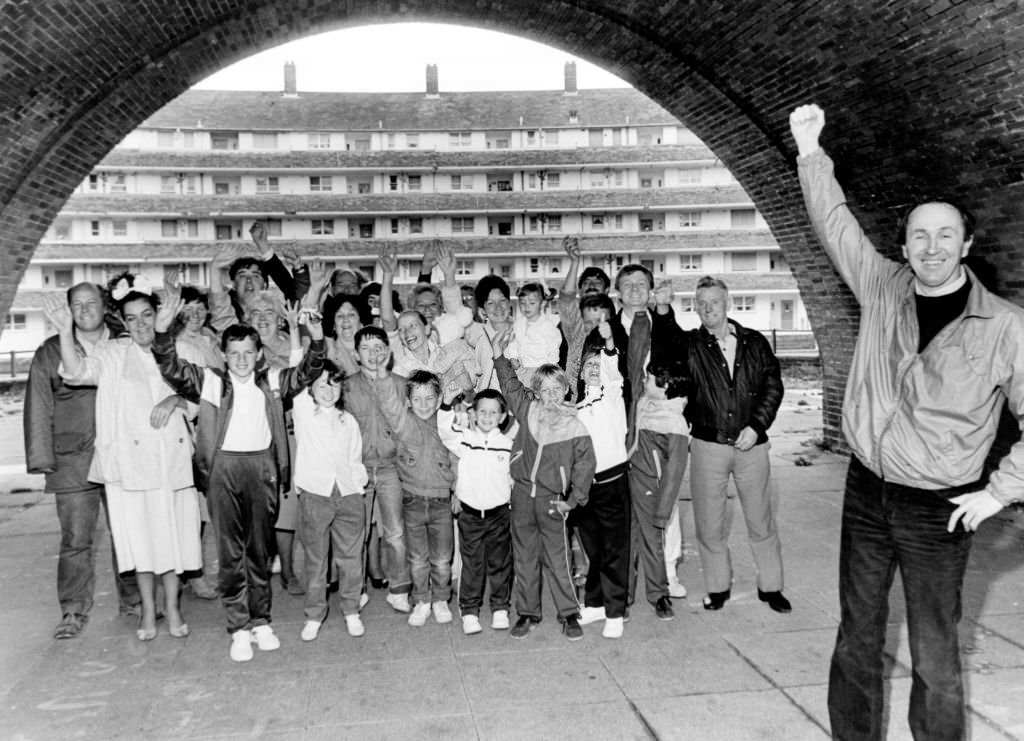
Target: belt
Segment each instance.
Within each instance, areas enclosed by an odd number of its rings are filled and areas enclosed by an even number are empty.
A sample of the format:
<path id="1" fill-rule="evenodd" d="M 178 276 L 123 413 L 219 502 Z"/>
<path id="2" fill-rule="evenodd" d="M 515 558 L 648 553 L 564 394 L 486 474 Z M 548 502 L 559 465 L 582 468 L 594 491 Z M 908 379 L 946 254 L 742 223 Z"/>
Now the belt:
<path id="1" fill-rule="evenodd" d="M 629 465 L 628 461 L 626 461 L 596 473 L 594 477 L 594 483 L 599 484 L 609 483 L 618 479 L 627 473 Z"/>
<path id="2" fill-rule="evenodd" d="M 481 510 L 468 505 L 460 500 L 461 511 L 482 519 L 486 519 L 495 515 L 502 510 L 506 510 L 510 508 L 510 504 L 506 503 L 487 510 Z"/>

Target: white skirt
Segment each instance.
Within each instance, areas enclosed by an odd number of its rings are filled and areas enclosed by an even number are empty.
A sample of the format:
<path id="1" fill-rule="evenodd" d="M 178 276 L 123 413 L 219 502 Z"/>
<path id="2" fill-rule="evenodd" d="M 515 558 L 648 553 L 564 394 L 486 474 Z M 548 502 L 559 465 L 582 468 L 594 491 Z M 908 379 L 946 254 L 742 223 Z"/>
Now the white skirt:
<path id="1" fill-rule="evenodd" d="M 200 569 L 202 564 L 200 533 L 200 510 L 197 490 L 193 486 L 173 491 L 165 488 L 128 492 L 116 483 L 106 485 L 106 492 L 111 532 L 119 568 L 122 572 L 131 570 L 161 574 L 171 571 L 178 573 Z"/>

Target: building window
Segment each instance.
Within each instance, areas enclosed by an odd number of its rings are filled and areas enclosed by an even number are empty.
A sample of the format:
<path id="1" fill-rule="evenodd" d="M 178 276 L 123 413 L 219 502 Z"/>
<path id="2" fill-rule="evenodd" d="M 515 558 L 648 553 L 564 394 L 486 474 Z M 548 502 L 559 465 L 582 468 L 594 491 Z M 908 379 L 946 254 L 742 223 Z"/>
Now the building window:
<path id="1" fill-rule="evenodd" d="M 652 218 L 639 218 L 639 228 L 640 232 L 652 232 L 654 228 L 654 222 Z"/>
<path id="2" fill-rule="evenodd" d="M 399 234 L 399 219 L 395 218 L 390 218 L 390 228 L 391 234 Z"/>
<path id="3" fill-rule="evenodd" d="M 680 313 L 694 313 L 694 298 L 682 298 L 680 301 Z"/>
<path id="4" fill-rule="evenodd" d="M 693 212 L 681 212 L 679 218 L 679 226 L 682 228 L 695 228 L 701 226 L 701 212 L 691 211 Z"/>
<path id="5" fill-rule="evenodd" d="M 700 184 L 702 180 L 702 168 L 685 168 L 678 171 L 678 181 L 680 185 Z"/>
<path id="6" fill-rule="evenodd" d="M 199 224 L 198 220 L 193 219 L 186 222 L 187 236 L 191 238 L 197 238 L 199 235 Z"/>
<path id="7" fill-rule="evenodd" d="M 641 259 L 639 262 L 641 266 L 645 268 L 653 274 L 655 271 L 655 264 L 653 259 Z M 662 272 L 661 270 L 657 272 Z"/>
<path id="8" fill-rule="evenodd" d="M 65 241 L 70 239 L 71 233 L 71 221 L 58 221 L 53 223 L 53 239 Z"/>
<path id="9" fill-rule="evenodd" d="M 450 178 L 451 183 L 450 186 L 451 190 L 472 190 L 473 186 L 473 180 L 472 176 L 456 175 L 451 175 Z"/>
<path id="10" fill-rule="evenodd" d="M 620 214 L 616 214 L 614 217 L 614 229 L 623 229 L 623 216 Z"/>
<path id="11" fill-rule="evenodd" d="M 90 223 L 90 235 L 94 237 L 99 237 L 101 234 L 101 228 L 100 221 L 96 220 L 92 220 Z"/>
<path id="12" fill-rule="evenodd" d="M 161 236 L 165 238 L 172 238 L 177 237 L 178 230 L 177 229 L 177 221 L 170 219 L 161 220 Z"/>
<path id="13" fill-rule="evenodd" d="M 560 187 L 560 173 L 548 173 L 546 180 L 546 184 L 549 189 L 556 189 Z"/>
<path id="14" fill-rule="evenodd" d="M 374 235 L 374 228 L 372 223 L 362 223 L 358 225 L 358 232 L 360 238 L 372 238 Z"/>
<path id="15" fill-rule="evenodd" d="M 22 313 L 9 313 L 6 318 L 4 325 L 4 330 L 24 330 L 27 326 L 26 314 Z"/>
<path id="16" fill-rule="evenodd" d="M 314 132 L 308 134 L 307 140 L 309 149 L 329 149 L 331 144 L 330 133 Z"/>
<path id="17" fill-rule="evenodd" d="M 770 253 L 770 268 L 772 271 L 785 272 L 789 272 L 788 265 L 783 255 L 776 253 Z"/>
<path id="18" fill-rule="evenodd" d="M 749 295 L 735 296 L 732 297 L 732 310 L 735 312 L 754 312 L 756 305 L 755 296 Z"/>
<path id="19" fill-rule="evenodd" d="M 357 184 L 357 194 L 372 194 L 372 182 L 361 182 Z"/>
<path id="20" fill-rule="evenodd" d="M 406 135 L 406 144 L 408 148 L 419 148 L 420 143 L 419 134 L 417 133 L 410 133 Z"/>
<path id="21" fill-rule="evenodd" d="M 757 268 L 757 252 L 735 252 L 731 254 L 731 267 L 733 271 L 755 271 Z"/>
<path id="22" fill-rule="evenodd" d="M 176 191 L 176 185 L 177 179 L 173 176 L 161 176 L 161 186 L 160 190 L 161 194 L 174 194 Z"/>
<path id="23" fill-rule="evenodd" d="M 276 176 L 268 176 L 266 177 L 256 177 L 256 193 L 279 193 L 279 178 Z"/>
<path id="24" fill-rule="evenodd" d="M 449 132 L 449 148 L 463 148 L 470 147 L 472 142 L 472 137 L 471 132 L 465 131 L 467 132 Z"/>
<path id="25" fill-rule="evenodd" d="M 390 175 L 388 178 L 388 188 L 391 192 L 398 191 L 399 180 L 397 175 Z"/>
<path id="26" fill-rule="evenodd" d="M 537 274 L 540 272 L 539 265 L 539 258 L 535 257 L 529 259 L 529 274 Z"/>
<path id="27" fill-rule="evenodd" d="M 182 134 L 182 140 L 184 148 L 188 148 L 190 149 L 195 147 L 195 131 L 183 131 Z"/>
<path id="28" fill-rule="evenodd" d="M 233 230 L 231 224 L 217 223 L 214 224 L 215 232 L 215 239 L 218 241 L 227 241 L 233 239 Z"/>
<path id="29" fill-rule="evenodd" d="M 253 147 L 256 149 L 277 149 L 278 145 L 278 136 L 277 132 L 254 132 L 252 136 L 253 140 Z"/>
<path id="30" fill-rule="evenodd" d="M 421 191 L 422 179 L 420 175 L 409 175 L 408 178 L 408 191 Z"/>
<path id="31" fill-rule="evenodd" d="M 452 233 L 472 233 L 474 230 L 474 219 L 470 217 L 453 217 L 451 220 L 451 229 Z"/>
<path id="32" fill-rule="evenodd" d="M 123 173 L 112 173 L 108 176 L 110 184 L 110 193 L 123 193 L 127 192 L 126 179 L 126 175 Z"/>
<path id="33" fill-rule="evenodd" d="M 526 146 L 536 146 L 538 138 L 536 130 L 526 130 Z"/>
<path id="34" fill-rule="evenodd" d="M 309 188 L 310 192 L 331 192 L 333 189 L 333 176 L 309 176 Z"/>
<path id="35" fill-rule="evenodd" d="M 268 219 L 264 221 L 268 238 L 269 237 L 282 237 L 282 219 Z"/>
<path id="36" fill-rule="evenodd" d="M 731 212 L 731 228 L 754 228 L 756 213 L 754 209 L 733 209 Z"/>
<path id="37" fill-rule="evenodd" d="M 214 182 L 214 195 L 230 195 L 230 184 L 226 182 Z"/>
<path id="38" fill-rule="evenodd" d="M 55 269 L 53 273 L 54 279 L 54 284 L 56 288 L 61 289 L 70 288 L 74 282 L 74 278 L 73 269 L 69 268 L 64 269 Z"/>
<path id="39" fill-rule="evenodd" d="M 396 146 L 396 134 L 390 131 L 386 136 L 386 148 L 390 149 L 394 149 Z"/>
<path id="40" fill-rule="evenodd" d="M 562 216 L 560 215 L 547 215 L 547 230 L 550 232 L 562 232 Z"/>
<path id="41" fill-rule="evenodd" d="M 540 219 L 536 216 L 530 216 L 529 219 L 529 232 L 537 232 L 539 228 L 539 223 Z"/>
<path id="42" fill-rule="evenodd" d="M 622 187 L 625 182 L 625 175 L 624 171 L 620 170 L 616 170 L 614 173 L 614 185 L 617 187 Z"/>
<path id="43" fill-rule="evenodd" d="M 411 234 L 422 234 L 423 230 L 423 217 L 411 217 L 409 220 L 409 230 Z"/>
<path id="44" fill-rule="evenodd" d="M 681 271 L 698 271 L 702 269 L 702 254 L 682 254 L 679 257 Z"/>
<path id="45" fill-rule="evenodd" d="M 96 192 L 100 190 L 100 179 L 98 174 L 93 173 L 88 176 L 88 182 L 87 189 L 91 192 Z"/>
<path id="46" fill-rule="evenodd" d="M 238 150 L 238 134 L 233 132 L 215 132 L 211 134 L 211 148 L 215 150 Z"/>
<path id="47" fill-rule="evenodd" d="M 562 260 L 558 258 L 550 258 L 548 270 L 549 274 L 556 275 L 561 273 L 562 264 Z"/>
<path id="48" fill-rule="evenodd" d="M 474 264 L 474 260 L 458 260 L 456 267 L 456 276 L 469 276 L 473 274 Z"/>
<path id="49" fill-rule="evenodd" d="M 605 225 L 605 219 L 604 215 L 593 215 L 591 218 L 591 225 L 594 230 L 604 229 Z"/>
<path id="50" fill-rule="evenodd" d="M 545 144 L 551 146 L 557 146 L 559 142 L 559 130 L 549 130 L 544 132 L 544 136 Z"/>
<path id="51" fill-rule="evenodd" d="M 639 182 L 641 188 L 652 188 L 652 178 L 648 177 L 641 177 Z"/>
<path id="52" fill-rule="evenodd" d="M 184 177 L 184 189 L 187 194 L 197 194 L 197 177 L 194 175 L 188 175 Z"/>
<path id="53" fill-rule="evenodd" d="M 127 221 L 122 219 L 112 220 L 112 235 L 115 237 L 123 237 L 127 236 Z"/>
<path id="54" fill-rule="evenodd" d="M 603 172 L 591 172 L 589 184 L 591 188 L 606 188 L 607 180 Z"/>
<path id="55" fill-rule="evenodd" d="M 317 236 L 330 235 L 334 234 L 334 219 L 313 219 L 311 222 L 311 234 Z"/>
<path id="56" fill-rule="evenodd" d="M 161 148 L 170 148 L 174 146 L 174 131 L 169 131 L 161 130 L 157 132 L 157 146 Z"/>
<path id="57" fill-rule="evenodd" d="M 510 220 L 506 222 L 499 222 L 496 224 L 497 230 L 497 234 L 500 236 L 511 236 L 513 233 L 513 224 Z"/>
<path id="58" fill-rule="evenodd" d="M 508 279 L 512 277 L 512 264 L 499 264 L 499 276 L 505 279 Z"/>

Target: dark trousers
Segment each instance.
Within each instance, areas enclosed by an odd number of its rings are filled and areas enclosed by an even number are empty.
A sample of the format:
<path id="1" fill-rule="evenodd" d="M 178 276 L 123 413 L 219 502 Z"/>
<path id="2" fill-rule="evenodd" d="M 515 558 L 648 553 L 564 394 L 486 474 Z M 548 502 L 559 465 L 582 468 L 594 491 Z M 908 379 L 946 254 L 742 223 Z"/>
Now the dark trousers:
<path id="1" fill-rule="evenodd" d="M 95 575 L 93 548 L 94 536 L 101 506 L 106 514 L 106 501 L 103 487 L 99 486 L 82 491 L 55 494 L 55 503 L 61 530 L 61 536 L 57 578 L 57 591 L 62 614 L 87 615 L 93 606 Z M 115 551 L 112 547 L 112 564 L 121 612 L 136 609 L 141 601 L 134 572 L 119 573 Z"/>
<path id="2" fill-rule="evenodd" d="M 932 741 L 962 739 L 965 733 L 964 703 L 957 628 L 961 615 L 961 592 L 972 536 L 960 526 L 951 534 L 945 530 L 954 507 L 947 499 L 980 486 L 928 491 L 884 482 L 853 457 L 848 473 L 843 507 L 839 581 L 841 621 L 831 665 L 828 703 L 833 736 L 841 741 L 883 739 L 883 653 L 888 612 L 888 596 L 897 566 L 904 586 L 913 677 L 908 721 L 914 738 Z"/>
<path id="3" fill-rule="evenodd" d="M 490 610 L 509 610 L 513 576 L 513 560 L 510 522 L 512 513 L 508 504 L 485 511 L 475 510 L 463 504 L 458 519 L 462 565 L 458 596 L 461 615 L 479 615 L 485 591 L 485 580 L 490 586 Z"/>
<path id="4" fill-rule="evenodd" d="M 565 518 L 553 506 L 561 497 L 537 486 L 535 497 L 531 497 L 527 488 L 513 490 L 511 506 L 512 537 L 515 575 L 514 590 L 516 611 L 519 616 L 529 616 L 539 620 L 542 614 L 541 603 L 542 569 L 560 620 L 572 615 L 578 615 L 579 606 L 572 580 Z"/>
<path id="5" fill-rule="evenodd" d="M 217 451 L 214 457 L 207 496 L 218 534 L 219 570 L 219 588 L 226 613 L 228 633 L 271 623 L 271 563 L 276 545 L 274 531 L 278 502 L 276 462 L 271 450 L 254 452 Z"/>
<path id="6" fill-rule="evenodd" d="M 628 602 L 634 602 L 638 578 L 638 563 L 643 569 L 645 594 L 648 601 L 654 606 L 660 598 L 668 596 L 668 579 L 665 558 L 665 529 L 656 523 L 659 504 L 658 494 L 660 486 L 659 479 L 636 468 L 631 468 L 628 475 L 631 519 L 630 532 L 632 549 L 631 560 L 636 563 L 629 569 Z"/>
<path id="7" fill-rule="evenodd" d="M 591 486 L 588 504 L 573 511 L 572 518 L 577 527 L 580 539 L 589 561 L 589 568 L 586 579 L 584 604 L 589 607 L 604 607 L 607 618 L 623 618 L 626 606 L 630 558 L 630 511 L 628 478 L 623 472 L 614 480 L 604 483 L 595 483 Z"/>

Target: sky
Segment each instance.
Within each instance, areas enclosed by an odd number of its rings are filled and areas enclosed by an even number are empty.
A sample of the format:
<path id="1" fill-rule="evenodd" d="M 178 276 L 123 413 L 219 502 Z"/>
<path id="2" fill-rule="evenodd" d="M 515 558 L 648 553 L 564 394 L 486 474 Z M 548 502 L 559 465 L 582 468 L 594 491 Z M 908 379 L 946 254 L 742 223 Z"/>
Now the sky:
<path id="1" fill-rule="evenodd" d="M 630 87 L 626 82 L 596 66 L 560 50 L 519 37 L 463 26 L 415 23 L 353 27 L 307 37 L 254 55 L 218 72 L 195 85 L 195 89 L 220 90 L 281 90 L 285 61 L 293 61 L 296 65 L 298 91 L 312 92 L 416 92 L 424 90 L 426 64 L 437 64 L 440 91 L 563 89 L 565 61 L 576 61 L 579 88 Z"/>

